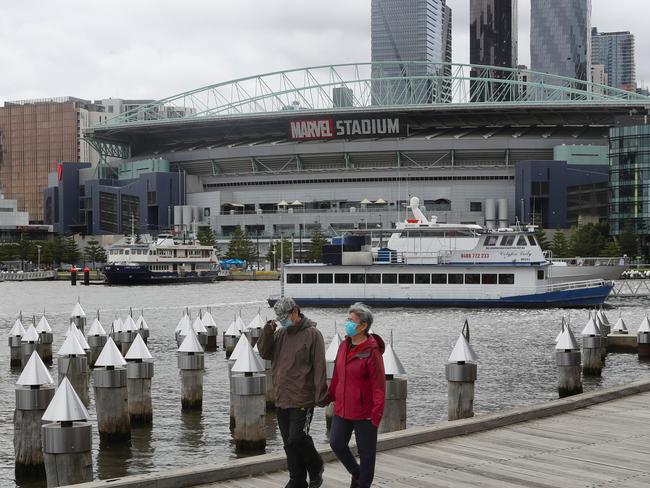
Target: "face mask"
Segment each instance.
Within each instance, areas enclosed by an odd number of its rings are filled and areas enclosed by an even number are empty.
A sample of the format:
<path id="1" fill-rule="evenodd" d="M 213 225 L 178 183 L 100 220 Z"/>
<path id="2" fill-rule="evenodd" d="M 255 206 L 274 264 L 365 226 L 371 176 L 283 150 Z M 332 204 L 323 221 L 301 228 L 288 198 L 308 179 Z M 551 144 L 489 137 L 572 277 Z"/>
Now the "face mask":
<path id="1" fill-rule="evenodd" d="M 344 325 L 345 330 L 346 334 L 348 337 L 352 337 L 356 335 L 357 334 L 357 330 L 358 324 L 352 321 L 348 320 Z"/>
<path id="2" fill-rule="evenodd" d="M 283 327 L 288 327 L 292 325 L 293 323 L 293 322 L 290 318 L 286 318 L 284 319 L 279 321 L 279 324 Z"/>

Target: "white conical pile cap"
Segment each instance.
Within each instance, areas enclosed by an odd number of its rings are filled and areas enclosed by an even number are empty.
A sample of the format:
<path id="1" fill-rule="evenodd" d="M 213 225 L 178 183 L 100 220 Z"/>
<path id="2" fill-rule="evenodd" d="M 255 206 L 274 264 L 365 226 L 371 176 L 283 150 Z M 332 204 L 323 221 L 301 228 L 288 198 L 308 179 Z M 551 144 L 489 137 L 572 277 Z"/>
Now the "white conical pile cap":
<path id="1" fill-rule="evenodd" d="M 606 325 L 610 325 L 609 321 L 605 314 L 603 310 L 602 309 L 597 312 L 597 316 L 601 322 L 602 323 Z"/>
<path id="2" fill-rule="evenodd" d="M 453 349 L 451 354 L 448 359 L 448 363 L 467 362 L 473 362 L 477 361 L 478 357 L 469 343 L 466 339 L 464 335 L 461 333 Z"/>
<path id="3" fill-rule="evenodd" d="M 385 375 L 401 375 L 407 373 L 401 362 L 397 356 L 391 344 L 385 344 L 385 350 L 383 354 L 383 360 Z"/>
<path id="4" fill-rule="evenodd" d="M 86 317 L 86 315 L 84 311 L 79 302 L 77 302 L 74 307 L 72 312 L 70 316 L 71 318 L 78 317 Z"/>
<path id="5" fill-rule="evenodd" d="M 237 326 L 236 322 L 234 321 L 233 321 L 223 335 L 228 336 L 232 336 L 237 337 L 241 335 L 241 333 Z"/>
<path id="6" fill-rule="evenodd" d="M 230 361 L 234 361 L 238 359 L 239 355 L 245 351 L 246 346 L 249 342 L 247 337 L 244 334 L 240 335 L 235 347 L 234 347 L 232 352 L 229 358 Z"/>
<path id="7" fill-rule="evenodd" d="M 68 333 L 67 336 L 57 354 L 60 356 L 79 355 L 84 355 L 86 354 L 83 348 L 79 342 L 76 333 Z"/>
<path id="8" fill-rule="evenodd" d="M 571 350 L 578 350 L 579 347 L 570 326 L 566 324 L 563 331 L 560 333 L 555 349 L 560 351 Z"/>
<path id="9" fill-rule="evenodd" d="M 646 315 L 642 321 L 639 327 L 638 332 L 644 333 L 645 332 L 650 332 L 650 322 L 647 315 Z"/>
<path id="10" fill-rule="evenodd" d="M 560 331 L 556 337 L 554 341 L 555 345 L 556 344 L 559 342 L 560 338 L 564 332 L 565 330 L 565 323 L 563 318 L 562 323 L 561 329 Z"/>
<path id="11" fill-rule="evenodd" d="M 99 356 L 95 362 L 95 367 L 107 367 L 109 366 L 118 367 L 126 365 L 126 362 L 120 351 L 111 337 L 109 337 L 101 352 Z"/>
<path id="12" fill-rule="evenodd" d="M 254 352 L 259 355 L 260 355 L 258 347 L 258 346 L 257 342 L 253 348 Z"/>
<path id="13" fill-rule="evenodd" d="M 580 334 L 584 337 L 585 336 L 596 336 L 601 335 L 601 333 L 595 321 L 592 317 L 590 317 L 585 327 Z"/>
<path id="14" fill-rule="evenodd" d="M 37 325 L 36 329 L 39 334 L 42 333 L 50 333 L 53 331 L 52 330 L 47 319 L 46 318 L 44 314 L 39 321 Z"/>
<path id="15" fill-rule="evenodd" d="M 199 316 L 197 315 L 193 321 L 192 326 L 192 327 L 197 334 L 207 334 L 207 331 L 201 320 Z"/>
<path id="16" fill-rule="evenodd" d="M 86 339 L 81 331 L 73 324 L 71 324 L 71 327 L 74 327 L 74 332 L 76 335 L 78 341 L 81 346 L 84 350 L 88 350 L 91 348 L 90 347 Z"/>
<path id="17" fill-rule="evenodd" d="M 122 332 L 124 329 L 125 331 L 122 319 L 119 316 L 113 321 L 112 326 L 112 331 L 113 333 L 117 333 Z"/>
<path id="18" fill-rule="evenodd" d="M 340 344 L 341 344 L 342 340 L 341 336 L 336 332 L 333 337 L 326 351 L 325 356 L 326 362 L 335 362 Z"/>
<path id="19" fill-rule="evenodd" d="M 193 329 L 190 319 L 188 318 L 190 317 L 186 317 L 187 320 L 184 320 L 181 325 L 181 328 L 177 331 L 179 335 L 184 336 L 188 335 L 191 329 L 192 331 Z"/>
<path id="20" fill-rule="evenodd" d="M 627 327 L 622 317 L 619 317 L 614 326 L 612 329 L 612 332 L 619 332 L 619 333 L 628 331 Z M 650 327 L 649 325 L 648 331 L 650 332 Z"/>
<path id="21" fill-rule="evenodd" d="M 13 326 L 9 332 L 9 336 L 15 337 L 18 336 L 24 336 L 26 331 L 20 319 L 16 319 Z"/>
<path id="22" fill-rule="evenodd" d="M 253 373 L 266 371 L 264 365 L 260 357 L 255 353 L 247 340 L 243 344 L 243 348 L 240 352 L 232 368 L 232 372 L 247 373 Z M 244 337 L 242 337 L 238 343 L 240 343 Z"/>
<path id="23" fill-rule="evenodd" d="M 131 316 L 132 315 L 127 315 L 126 319 L 123 322 L 123 331 L 136 331 L 137 327 L 135 322 Z"/>
<path id="24" fill-rule="evenodd" d="M 205 311 L 207 312 L 204 312 L 202 318 L 202 322 L 205 327 L 215 327 L 217 326 L 212 315 L 209 311 Z"/>
<path id="25" fill-rule="evenodd" d="M 139 329 L 148 330 L 149 328 L 147 323 L 143 315 L 140 315 L 137 321 L 136 322 L 136 328 Z"/>
<path id="26" fill-rule="evenodd" d="M 30 357 L 26 365 L 16 383 L 17 385 L 26 386 L 38 386 L 54 384 L 54 381 L 45 365 L 36 351 L 34 351 Z"/>
<path id="27" fill-rule="evenodd" d="M 247 327 L 246 325 L 241 317 L 242 316 L 237 316 L 236 321 L 236 326 L 241 333 L 242 331 L 242 333 L 247 331 Z"/>
<path id="28" fill-rule="evenodd" d="M 178 349 L 178 352 L 186 352 L 199 353 L 204 352 L 203 348 L 199 342 L 196 334 L 190 326 L 188 333 L 185 337 L 183 341 Z"/>
<path id="29" fill-rule="evenodd" d="M 179 332 L 190 325 L 190 320 L 188 316 L 184 313 L 180 320 L 179 321 L 175 329 L 175 332 Z"/>
<path id="30" fill-rule="evenodd" d="M 251 321 L 248 326 L 249 329 L 259 329 L 263 327 L 264 323 L 259 313 L 258 313 Z"/>
<path id="31" fill-rule="evenodd" d="M 39 338 L 38 331 L 37 333 L 36 329 L 33 324 L 30 324 L 26 330 L 24 335 L 22 337 L 21 342 L 37 342 Z"/>
<path id="32" fill-rule="evenodd" d="M 126 354 L 124 359 L 131 360 L 149 360 L 153 358 L 147 346 L 141 336 L 138 334 Z"/>
<path id="33" fill-rule="evenodd" d="M 85 421 L 90 419 L 88 412 L 77 394 L 68 379 L 64 377 L 56 391 L 48 407 L 42 416 L 42 420 L 52 422 L 79 421 Z"/>
<path id="34" fill-rule="evenodd" d="M 87 337 L 94 336 L 105 336 L 107 335 L 105 330 L 101 324 L 99 320 L 100 319 L 95 318 L 87 332 Z"/>

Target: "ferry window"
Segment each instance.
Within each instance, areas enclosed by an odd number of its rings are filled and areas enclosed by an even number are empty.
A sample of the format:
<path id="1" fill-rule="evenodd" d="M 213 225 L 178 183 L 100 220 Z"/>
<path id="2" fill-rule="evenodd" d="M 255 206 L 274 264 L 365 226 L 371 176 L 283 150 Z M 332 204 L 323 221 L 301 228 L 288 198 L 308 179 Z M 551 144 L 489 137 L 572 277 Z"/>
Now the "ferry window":
<path id="1" fill-rule="evenodd" d="M 470 211 L 473 212 L 481 212 L 482 210 L 482 202 L 470 202 Z"/>
<path id="2" fill-rule="evenodd" d="M 362 273 L 354 273 L 350 274 L 350 283 L 353 284 L 364 284 L 365 282 L 365 275 Z"/>
<path id="3" fill-rule="evenodd" d="M 428 274 L 415 274 L 415 284 L 430 284 L 430 274 L 426 273 Z"/>
<path id="4" fill-rule="evenodd" d="M 366 283 L 369 284 L 380 284 L 381 282 L 381 274 L 377 273 L 369 273 L 371 274 L 366 274 Z"/>
<path id="5" fill-rule="evenodd" d="M 321 283 L 327 283 L 325 284 L 333 283 L 333 275 L 329 273 L 319 273 L 318 276 L 318 282 Z"/>
<path id="6" fill-rule="evenodd" d="M 504 284 L 508 285 L 510 284 L 514 284 L 514 274 L 499 274 L 499 284 Z"/>
<path id="7" fill-rule="evenodd" d="M 480 284 L 481 280 L 481 275 L 479 274 L 465 274 L 465 284 L 470 284 L 468 285 L 476 284 Z"/>
<path id="8" fill-rule="evenodd" d="M 496 274 L 482 274 L 481 279 L 482 284 L 497 284 L 498 279 L 498 275 Z"/>
<path id="9" fill-rule="evenodd" d="M 451 272 L 448 276 L 448 283 L 451 284 L 463 284 L 463 274 L 451 274 Z"/>
<path id="10" fill-rule="evenodd" d="M 521 236 L 518 238 L 517 245 L 518 246 L 526 246 L 527 244 L 527 242 L 525 236 Z"/>
<path id="11" fill-rule="evenodd" d="M 498 236 L 488 236 L 485 241 L 485 246 L 496 246 L 498 240 Z"/>
<path id="12" fill-rule="evenodd" d="M 385 284 L 396 284 L 397 282 L 397 274 L 391 273 L 386 273 L 382 275 L 382 283 Z"/>
<path id="13" fill-rule="evenodd" d="M 540 280 L 544 280 L 545 278 L 545 274 L 544 270 L 538 270 L 537 273 L 537 279 Z"/>
<path id="14" fill-rule="evenodd" d="M 317 274 L 313 273 L 309 273 L 309 274 L 306 273 L 302 275 L 302 283 L 305 284 L 313 284 L 317 283 Z"/>
<path id="15" fill-rule="evenodd" d="M 515 237 L 513 236 L 503 236 L 500 244 L 502 246 L 512 246 L 514 243 Z"/>
<path id="16" fill-rule="evenodd" d="M 287 278 L 286 279 L 288 284 L 300 284 L 301 282 L 301 275 L 299 274 L 293 273 L 291 274 L 287 274 Z"/>
<path id="17" fill-rule="evenodd" d="M 345 284 L 349 283 L 349 274 L 345 273 L 335 273 L 334 277 L 335 279 L 335 283 L 341 284 Z"/>
<path id="18" fill-rule="evenodd" d="M 446 284 L 447 282 L 447 275 L 445 274 L 432 274 L 431 277 L 431 283 L 434 284 Z"/>
<path id="19" fill-rule="evenodd" d="M 534 236 L 533 235 L 529 235 L 528 238 L 530 245 L 533 246 L 537 245 L 537 243 Z"/>
<path id="20" fill-rule="evenodd" d="M 409 274 L 404 273 L 400 273 L 399 276 L 399 283 L 402 284 L 412 284 L 414 280 L 413 275 L 414 274 L 407 273 Z"/>

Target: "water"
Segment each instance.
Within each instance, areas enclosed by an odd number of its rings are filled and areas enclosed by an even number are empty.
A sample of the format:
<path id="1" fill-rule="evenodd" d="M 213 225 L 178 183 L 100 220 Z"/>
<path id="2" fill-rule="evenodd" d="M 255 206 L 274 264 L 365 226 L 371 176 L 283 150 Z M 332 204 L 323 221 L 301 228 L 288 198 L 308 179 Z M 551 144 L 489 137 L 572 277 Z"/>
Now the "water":
<path id="1" fill-rule="evenodd" d="M 221 282 L 213 284 L 139 287 L 71 286 L 64 282 L 5 283 L 0 283 L 0 334 L 2 341 L 0 359 L 0 382 L 5 392 L 0 401 L 0 486 L 14 486 L 13 467 L 14 463 L 12 418 L 15 405 L 13 391 L 19 372 L 10 370 L 6 337 L 19 311 L 23 311 L 24 323 L 44 309 L 55 333 L 54 352 L 60 347 L 71 311 L 78 296 L 90 320 L 99 307 L 102 322 L 106 328 L 117 313 L 126 314 L 131 305 L 137 313 L 142 308 L 151 330 L 149 347 L 156 361 L 152 390 L 154 414 L 153 427 L 133 429 L 131 445 L 99 446 L 94 403 L 89 409 L 94 425 L 93 456 L 95 478 L 105 479 L 197 464 L 226 462 L 237 457 L 229 430 L 227 365 L 223 351 L 206 354 L 203 412 L 181 413 L 180 385 L 176 361 L 176 345 L 173 331 L 184 307 L 211 307 L 221 333 L 240 309 L 245 322 L 249 322 L 260 308 L 263 316 L 271 314 L 264 300 L 269 294 L 278 292 L 278 282 Z M 471 341 L 480 359 L 475 402 L 476 414 L 522 405 L 536 404 L 556 398 L 556 372 L 553 353 L 553 341 L 559 330 L 562 315 L 569 316 L 575 332 L 579 333 L 587 319 L 585 310 L 446 310 L 376 309 L 374 331 L 388 339 L 391 329 L 394 333 L 394 347 L 408 373 L 408 426 L 425 425 L 446 419 L 447 400 L 444 365 L 467 317 L 471 327 Z M 584 389 L 588 391 L 636 380 L 648 374 L 650 364 L 639 362 L 635 354 L 609 355 L 601 378 L 585 380 Z M 612 299 L 608 316 L 612 324 L 620 312 L 634 333 L 650 303 L 650 298 Z M 306 315 L 317 321 L 327 343 L 333 335 L 334 319 L 341 325 L 346 317 L 345 309 L 305 309 Z M 281 441 L 272 413 L 267 421 L 268 453 L 281 451 Z M 312 429 L 316 442 L 325 442 L 324 410 L 317 409 Z M 44 486 L 40 483 L 21 483 L 21 488 Z M 57 378 L 55 365 L 50 373 Z"/>

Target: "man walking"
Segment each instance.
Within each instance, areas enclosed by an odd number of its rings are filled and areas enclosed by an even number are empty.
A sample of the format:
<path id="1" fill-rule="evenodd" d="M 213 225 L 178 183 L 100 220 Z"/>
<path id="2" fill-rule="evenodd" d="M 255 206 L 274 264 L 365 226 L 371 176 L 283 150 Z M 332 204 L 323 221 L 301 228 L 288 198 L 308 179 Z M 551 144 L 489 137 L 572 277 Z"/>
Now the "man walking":
<path id="1" fill-rule="evenodd" d="M 309 430 L 315 405 L 325 406 L 327 394 L 325 352 L 324 341 L 321 333 L 316 327 L 316 323 L 304 316 L 295 302 L 291 297 L 281 297 L 274 306 L 277 321 L 268 321 L 264 327 L 257 344 L 261 357 L 272 362 L 272 374 L 278 423 L 285 449 L 290 479 L 285 488 L 317 488 L 322 486 L 323 462 L 314 445 Z M 309 474 L 309 485 L 306 481 Z"/>

